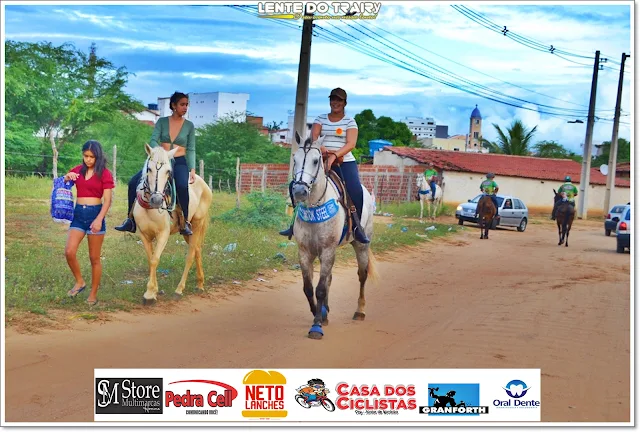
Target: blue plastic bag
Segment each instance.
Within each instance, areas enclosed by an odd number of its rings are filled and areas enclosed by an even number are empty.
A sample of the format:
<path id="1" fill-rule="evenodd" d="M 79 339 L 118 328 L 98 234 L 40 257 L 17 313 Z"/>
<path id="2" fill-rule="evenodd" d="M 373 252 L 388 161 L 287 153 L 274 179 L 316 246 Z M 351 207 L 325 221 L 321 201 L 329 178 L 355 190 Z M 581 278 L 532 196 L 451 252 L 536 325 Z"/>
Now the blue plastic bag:
<path id="1" fill-rule="evenodd" d="M 71 190 L 74 183 L 70 181 L 65 182 L 63 177 L 59 177 L 53 180 L 53 188 L 51 196 L 51 215 L 54 221 L 60 223 L 70 224 L 73 220 L 74 208 L 74 203 L 73 194 Z"/>

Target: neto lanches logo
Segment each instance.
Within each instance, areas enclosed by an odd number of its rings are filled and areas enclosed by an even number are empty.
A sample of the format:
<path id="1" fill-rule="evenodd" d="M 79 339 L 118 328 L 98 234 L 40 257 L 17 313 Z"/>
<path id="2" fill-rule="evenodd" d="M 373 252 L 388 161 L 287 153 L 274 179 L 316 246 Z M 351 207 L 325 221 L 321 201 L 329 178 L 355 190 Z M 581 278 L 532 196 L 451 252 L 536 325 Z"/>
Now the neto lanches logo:
<path id="1" fill-rule="evenodd" d="M 511 380 L 503 389 L 506 391 L 507 395 L 513 398 L 520 398 L 525 396 L 530 387 L 527 387 L 526 383 L 520 380 Z"/>

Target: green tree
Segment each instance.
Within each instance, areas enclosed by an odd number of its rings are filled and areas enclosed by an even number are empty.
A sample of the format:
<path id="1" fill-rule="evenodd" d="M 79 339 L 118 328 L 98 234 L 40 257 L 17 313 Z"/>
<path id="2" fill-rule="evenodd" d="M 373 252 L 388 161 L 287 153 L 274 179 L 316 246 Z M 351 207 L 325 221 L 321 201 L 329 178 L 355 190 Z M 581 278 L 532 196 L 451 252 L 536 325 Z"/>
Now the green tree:
<path id="1" fill-rule="evenodd" d="M 245 122 L 237 121 L 236 116 L 230 115 L 220 119 L 215 123 L 207 124 L 197 130 L 196 158 L 204 160 L 206 167 L 212 169 L 214 179 L 226 179 L 235 177 L 236 158 L 240 158 L 242 163 L 288 163 L 291 150 L 273 145 L 267 137 L 263 135 L 252 125 Z"/>
<path id="2" fill-rule="evenodd" d="M 17 120 L 7 120 L 7 115 L 5 111 L 5 169 L 8 174 L 20 174 L 23 172 L 35 172 L 43 160 L 38 156 L 42 154 L 43 141 L 35 136 L 31 127 L 22 123 Z"/>
<path id="3" fill-rule="evenodd" d="M 369 141 L 377 139 L 384 139 L 392 142 L 394 146 L 414 146 L 417 144 L 412 141 L 413 136 L 406 123 L 395 121 L 391 117 L 382 116 L 377 119 L 371 109 L 367 109 L 356 115 L 354 117 L 359 129 L 356 147 L 353 152 L 354 156 L 358 160 L 360 155 L 369 155 Z"/>
<path id="4" fill-rule="evenodd" d="M 535 156 L 543 158 L 548 158 L 571 159 L 580 162 L 582 161 L 582 157 L 567 149 L 560 144 L 555 141 L 551 140 L 551 141 L 544 140 L 537 143 L 533 146 Z"/>
<path id="5" fill-rule="evenodd" d="M 525 127 L 521 120 L 515 119 L 507 129 L 506 135 L 497 124 L 493 124 L 498 136 L 497 142 L 491 142 L 483 138 L 481 142 L 484 147 L 489 149 L 491 153 L 499 153 L 511 155 L 530 155 L 529 145 L 537 129 L 537 125 L 530 130 Z"/>
<path id="6" fill-rule="evenodd" d="M 5 45 L 5 75 L 6 109 L 10 121 L 18 121 L 31 127 L 35 131 L 42 131 L 49 141 L 53 154 L 52 171 L 57 176 L 58 153 L 67 142 L 71 141 L 91 125 L 109 119 L 117 110 L 138 111 L 143 110 L 143 105 L 124 92 L 129 74 L 124 67 L 117 68 L 109 61 L 96 55 L 96 46 L 92 45 L 89 54 L 78 50 L 71 44 L 56 46 L 49 42 L 29 43 L 8 40 Z"/>
<path id="7" fill-rule="evenodd" d="M 616 163 L 625 162 L 629 162 L 631 158 L 630 153 L 631 146 L 630 142 L 623 138 L 618 138 L 618 145 Z M 611 141 L 604 141 L 602 144 L 602 154 L 594 159 L 592 165 L 597 166 L 604 164 L 608 164 L 611 144 Z"/>

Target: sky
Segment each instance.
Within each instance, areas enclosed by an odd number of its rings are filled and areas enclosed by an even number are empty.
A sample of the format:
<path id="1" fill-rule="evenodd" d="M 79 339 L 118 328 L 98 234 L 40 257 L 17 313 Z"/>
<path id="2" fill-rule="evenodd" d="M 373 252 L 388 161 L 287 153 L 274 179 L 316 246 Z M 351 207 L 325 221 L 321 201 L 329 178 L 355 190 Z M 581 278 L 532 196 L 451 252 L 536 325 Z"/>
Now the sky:
<path id="1" fill-rule="evenodd" d="M 606 69 L 599 71 L 593 144 L 611 139 L 621 53 L 631 53 L 632 1 L 602 5 L 541 3 L 536 5 L 466 3 L 477 20 L 488 20 L 516 35 L 571 54 L 562 56 L 535 50 L 480 25 L 445 2 L 383 2 L 376 20 L 317 20 L 312 44 L 308 115 L 313 116 L 329 111 L 328 94 L 332 88 L 343 87 L 348 93 L 347 115 L 353 115 L 370 108 L 377 115 L 399 120 L 406 117 L 433 117 L 438 125 L 449 125 L 449 135 L 468 133 L 470 113 L 477 104 L 483 118 L 483 137 L 496 140 L 495 123 L 504 130 L 514 119 L 521 119 L 528 128 L 538 126 L 534 141 L 554 140 L 579 154 L 584 141 L 595 52 L 600 49 Z M 37 4 L 3 2 L 5 39 L 29 42 L 48 41 L 58 45 L 68 41 L 84 51 L 95 41 L 99 54 L 132 73 L 125 90 L 146 105 L 176 92 L 228 92 L 249 93 L 248 111 L 263 117 L 265 124 L 282 121 L 286 128 L 288 114 L 294 111 L 302 21 L 261 19 L 223 2 L 206 5 L 172 4 L 99 5 L 44 2 Z M 619 136 L 630 139 L 631 83 L 634 57 L 626 61 Z M 460 90 L 461 84 L 476 92 L 482 85 L 491 99 L 507 99 L 512 106 Z M 584 124 L 568 124 L 567 120 L 581 118 Z M 436 81 L 445 79 L 456 88 Z M 540 111 L 556 113 L 553 117 Z"/>

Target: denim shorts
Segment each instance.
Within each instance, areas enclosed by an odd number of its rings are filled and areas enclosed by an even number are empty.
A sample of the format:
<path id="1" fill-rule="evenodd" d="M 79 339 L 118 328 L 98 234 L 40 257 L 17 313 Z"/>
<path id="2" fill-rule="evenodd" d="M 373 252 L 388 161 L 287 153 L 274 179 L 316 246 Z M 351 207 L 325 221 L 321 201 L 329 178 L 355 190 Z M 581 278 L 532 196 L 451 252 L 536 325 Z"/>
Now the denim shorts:
<path id="1" fill-rule="evenodd" d="M 74 210 L 74 216 L 69 229 L 73 229 L 81 231 L 89 235 L 104 235 L 106 232 L 106 218 L 102 220 L 102 225 L 100 231 L 96 233 L 92 232 L 90 226 L 99 214 L 102 208 L 102 204 L 96 205 L 86 205 L 76 204 Z"/>

